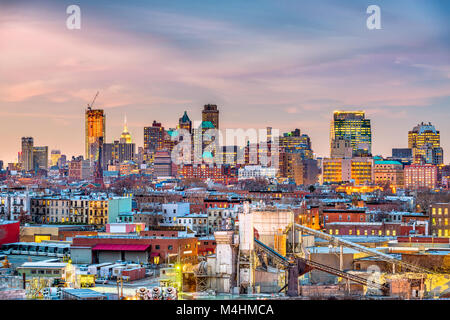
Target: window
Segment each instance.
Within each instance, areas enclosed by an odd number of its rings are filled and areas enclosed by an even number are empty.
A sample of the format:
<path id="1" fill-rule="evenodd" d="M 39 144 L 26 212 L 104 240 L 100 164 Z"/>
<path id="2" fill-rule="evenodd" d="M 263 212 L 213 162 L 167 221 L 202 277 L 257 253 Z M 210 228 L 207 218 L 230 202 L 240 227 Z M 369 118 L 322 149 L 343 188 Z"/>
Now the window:
<path id="1" fill-rule="evenodd" d="M 390 230 L 386 230 L 386 236 L 390 236 Z"/>
<path id="2" fill-rule="evenodd" d="M 339 230 L 337 229 L 335 229 L 335 235 L 339 235 Z"/>
<path id="3" fill-rule="evenodd" d="M 392 236 L 396 236 L 396 230 L 393 230 L 392 234 L 394 235 Z"/>
<path id="4" fill-rule="evenodd" d="M 50 270 L 46 270 L 46 274 L 51 274 L 53 272 Z"/>
<path id="5" fill-rule="evenodd" d="M 366 235 L 367 237 L 368 233 L 367 229 L 365 230 L 364 231 L 364 235 Z"/>
<path id="6" fill-rule="evenodd" d="M 36 274 L 36 270 L 34 269 L 32 269 L 31 272 L 31 274 Z"/>
<path id="7" fill-rule="evenodd" d="M 379 236 L 382 236 L 382 230 L 379 230 L 378 233 Z"/>
<path id="8" fill-rule="evenodd" d="M 39 270 L 38 273 L 40 274 L 44 274 L 44 270 Z"/>
<path id="9" fill-rule="evenodd" d="M 350 229 L 349 231 L 349 235 L 352 235 L 352 230 Z"/>
<path id="10" fill-rule="evenodd" d="M 360 230 L 358 228 L 357 233 L 358 237 L 360 234 Z"/>
<path id="11" fill-rule="evenodd" d="M 160 245 L 155 245 L 155 249 L 159 250 L 160 249 Z"/>
<path id="12" fill-rule="evenodd" d="M 173 246 L 171 245 L 169 245 L 168 248 L 168 250 L 173 250 Z"/>

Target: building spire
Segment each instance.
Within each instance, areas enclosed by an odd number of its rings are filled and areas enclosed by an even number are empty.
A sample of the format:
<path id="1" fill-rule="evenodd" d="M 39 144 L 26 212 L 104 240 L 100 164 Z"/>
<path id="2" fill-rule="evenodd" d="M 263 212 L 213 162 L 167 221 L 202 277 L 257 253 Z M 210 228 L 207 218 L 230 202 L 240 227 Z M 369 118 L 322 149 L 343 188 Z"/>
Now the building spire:
<path id="1" fill-rule="evenodd" d="M 124 121 L 124 128 L 120 138 L 120 142 L 123 143 L 132 143 L 131 135 L 130 134 L 128 130 L 127 123 L 127 119 L 125 114 Z"/>
<path id="2" fill-rule="evenodd" d="M 127 123 L 127 118 L 125 113 L 124 120 L 124 132 L 128 132 Z"/>

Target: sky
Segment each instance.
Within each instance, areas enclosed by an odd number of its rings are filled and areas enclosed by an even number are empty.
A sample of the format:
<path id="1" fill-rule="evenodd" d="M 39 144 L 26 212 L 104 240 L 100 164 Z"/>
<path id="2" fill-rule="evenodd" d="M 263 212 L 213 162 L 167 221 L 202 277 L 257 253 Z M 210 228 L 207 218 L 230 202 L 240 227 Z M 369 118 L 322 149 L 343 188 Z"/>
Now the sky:
<path id="1" fill-rule="evenodd" d="M 22 136 L 33 136 L 36 145 L 60 150 L 69 157 L 84 154 L 84 111 L 96 93 L 100 92 L 94 106 L 106 111 L 106 142 L 119 139 L 125 115 L 134 143 L 143 146 L 143 128 L 156 120 L 168 128 L 174 128 L 186 109 L 192 121 L 201 119 L 203 104 L 218 104 L 221 128 L 263 128 L 270 126 L 284 132 L 298 128 L 311 138 L 313 151 L 319 156 L 329 156 L 329 129 L 333 110 L 365 110 L 372 124 L 372 152 L 377 155 L 391 156 L 391 148 L 407 147 L 407 132 L 420 122 L 432 122 L 440 132 L 446 164 L 450 161 L 450 48 L 450 2 L 435 0 L 379 0 L 301 1 L 297 0 L 219 1 L 212 0 L 80 1 L 49 0 L 45 1 L 0 0 L 0 159 L 6 163 L 16 161 Z M 66 26 L 66 8 L 74 3 L 81 8 L 81 30 L 69 30 Z M 367 7 L 374 4 L 381 8 L 381 30 L 370 30 L 366 27 Z"/>

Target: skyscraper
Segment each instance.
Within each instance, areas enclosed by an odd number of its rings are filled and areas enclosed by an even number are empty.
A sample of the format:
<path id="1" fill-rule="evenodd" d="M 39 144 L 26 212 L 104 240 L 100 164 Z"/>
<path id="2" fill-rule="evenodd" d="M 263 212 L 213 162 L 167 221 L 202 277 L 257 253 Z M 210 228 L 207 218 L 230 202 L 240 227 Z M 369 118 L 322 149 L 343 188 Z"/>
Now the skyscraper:
<path id="1" fill-rule="evenodd" d="M 333 120 L 331 121 L 330 136 L 330 149 L 333 149 L 336 140 L 340 139 L 349 141 L 352 148 L 352 152 L 354 156 L 371 155 L 371 146 L 372 142 L 371 131 L 371 125 L 370 120 L 365 118 L 365 111 L 335 111 L 333 115 Z"/>
<path id="2" fill-rule="evenodd" d="M 38 170 L 47 170 L 48 168 L 48 146 L 37 146 L 33 147 L 33 170 L 37 171 Z"/>
<path id="3" fill-rule="evenodd" d="M 105 115 L 103 109 L 91 109 L 89 106 L 85 113 L 85 146 L 86 160 L 96 161 L 99 159 L 99 155 L 100 145 L 102 141 L 106 141 L 105 134 Z"/>
<path id="4" fill-rule="evenodd" d="M 51 152 L 50 163 L 51 161 L 51 166 L 57 166 L 58 164 L 58 160 L 60 159 L 61 155 L 61 151 L 59 150 L 52 150 Z"/>
<path id="5" fill-rule="evenodd" d="M 191 132 L 192 128 L 192 122 L 188 116 L 186 110 L 181 118 L 179 118 L 179 124 L 178 128 L 180 129 L 184 129 L 188 131 L 189 132 Z"/>
<path id="6" fill-rule="evenodd" d="M 412 130 L 408 132 L 408 148 L 412 148 L 413 163 L 418 164 L 434 164 L 438 165 L 443 163 L 443 151 L 440 145 L 440 132 L 430 123 L 427 124 L 422 122 L 422 123 L 415 126 Z"/>
<path id="7" fill-rule="evenodd" d="M 206 104 L 208 105 L 204 105 L 204 108 L 202 112 L 202 121 L 205 122 L 211 122 L 215 129 L 219 129 L 219 112 L 217 106 L 218 105 Z"/>
<path id="8" fill-rule="evenodd" d="M 33 170 L 33 148 L 34 142 L 32 137 L 22 137 L 22 143 L 21 160 L 22 168 L 24 171 L 28 171 Z"/>
<path id="9" fill-rule="evenodd" d="M 164 147 L 164 127 L 162 127 L 161 123 L 159 123 L 155 121 L 153 121 L 153 123 L 151 127 L 144 127 L 144 150 L 147 152 L 154 152 L 162 150 Z"/>

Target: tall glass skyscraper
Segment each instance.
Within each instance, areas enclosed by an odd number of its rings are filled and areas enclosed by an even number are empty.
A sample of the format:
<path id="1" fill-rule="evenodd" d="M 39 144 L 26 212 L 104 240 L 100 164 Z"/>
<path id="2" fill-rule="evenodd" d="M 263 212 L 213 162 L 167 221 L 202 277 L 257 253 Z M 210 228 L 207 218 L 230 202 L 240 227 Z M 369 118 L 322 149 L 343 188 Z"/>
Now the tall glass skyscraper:
<path id="1" fill-rule="evenodd" d="M 412 150 L 413 158 L 413 162 L 417 164 L 423 164 L 425 163 L 438 165 L 443 163 L 443 151 L 440 145 L 440 132 L 430 123 L 422 123 L 415 126 L 412 130 L 408 132 L 408 147 Z"/>
<path id="2" fill-rule="evenodd" d="M 333 120 L 331 121 L 330 136 L 330 150 L 332 149 L 333 143 L 337 140 L 344 140 L 350 142 L 352 149 L 353 156 L 362 156 L 371 155 L 371 145 L 372 143 L 371 126 L 370 120 L 365 118 L 365 111 L 335 111 L 333 115 Z"/>

